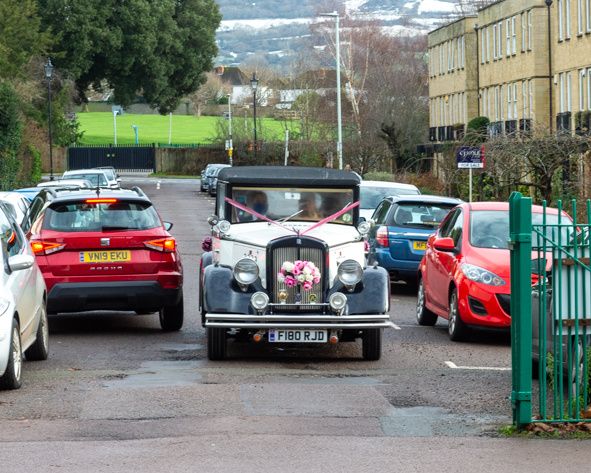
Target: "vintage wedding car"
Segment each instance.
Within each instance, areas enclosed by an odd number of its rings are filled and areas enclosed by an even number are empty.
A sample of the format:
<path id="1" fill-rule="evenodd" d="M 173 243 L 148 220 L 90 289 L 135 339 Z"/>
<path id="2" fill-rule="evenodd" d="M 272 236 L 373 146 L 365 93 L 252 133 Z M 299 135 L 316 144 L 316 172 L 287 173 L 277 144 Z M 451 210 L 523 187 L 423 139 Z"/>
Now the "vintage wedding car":
<path id="1" fill-rule="evenodd" d="M 382 330 L 391 326 L 389 315 L 389 276 L 383 268 L 376 266 L 365 267 L 365 239 L 371 223 L 359 220 L 359 176 L 351 172 L 320 168 L 253 166 L 225 168 L 219 173 L 215 214 L 208 219 L 213 235 L 204 240 L 200 269 L 200 307 L 203 325 L 207 330 L 208 358 L 214 360 L 225 359 L 228 337 L 240 337 L 254 342 L 283 343 L 335 344 L 361 338 L 363 359 L 376 360 L 381 357 Z"/>

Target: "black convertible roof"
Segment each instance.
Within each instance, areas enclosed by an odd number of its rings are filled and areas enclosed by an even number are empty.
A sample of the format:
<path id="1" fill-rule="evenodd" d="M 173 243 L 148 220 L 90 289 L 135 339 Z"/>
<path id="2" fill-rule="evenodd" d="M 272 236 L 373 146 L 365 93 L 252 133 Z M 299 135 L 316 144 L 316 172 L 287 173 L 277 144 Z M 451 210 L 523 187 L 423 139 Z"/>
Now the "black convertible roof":
<path id="1" fill-rule="evenodd" d="M 326 168 L 313 167 L 281 166 L 240 166 L 225 168 L 220 171 L 218 175 L 218 180 L 232 184 L 259 185 L 265 185 L 280 186 L 284 185 L 307 186 L 329 186 L 348 187 L 360 185 L 361 179 L 356 173 L 345 171 Z"/>

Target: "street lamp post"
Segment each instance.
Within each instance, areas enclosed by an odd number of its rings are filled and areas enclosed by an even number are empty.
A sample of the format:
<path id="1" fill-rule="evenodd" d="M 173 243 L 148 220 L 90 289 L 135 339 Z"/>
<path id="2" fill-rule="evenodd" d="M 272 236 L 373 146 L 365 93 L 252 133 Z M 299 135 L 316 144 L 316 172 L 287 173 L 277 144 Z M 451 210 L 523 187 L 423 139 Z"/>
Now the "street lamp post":
<path id="1" fill-rule="evenodd" d="M 229 131 L 229 144 L 228 151 L 229 159 L 229 163 L 232 167 L 233 163 L 233 150 L 232 127 L 232 117 L 231 102 L 232 94 L 227 94 L 228 100 L 228 109 Z"/>
<path id="2" fill-rule="evenodd" d="M 256 77 L 256 72 L 253 73 L 251 81 L 251 85 L 253 92 L 253 108 L 254 130 L 254 156 L 256 162 L 257 152 L 257 129 L 256 116 L 257 94 L 258 80 Z"/>
<path id="3" fill-rule="evenodd" d="M 50 171 L 50 180 L 53 181 L 54 179 L 53 168 L 52 145 L 52 118 L 51 95 L 51 83 L 53 72 L 54 67 L 51 62 L 49 57 L 44 67 L 45 78 L 47 79 L 48 91 L 48 127 L 49 149 Z"/>
<path id="4" fill-rule="evenodd" d="M 322 17 L 330 17 L 335 19 L 336 37 L 335 44 L 336 54 L 336 77 L 337 99 L 337 155 L 339 163 L 339 169 L 343 169 L 342 135 L 341 99 L 341 88 L 340 59 L 340 17 L 337 11 L 334 12 L 320 15 Z"/>

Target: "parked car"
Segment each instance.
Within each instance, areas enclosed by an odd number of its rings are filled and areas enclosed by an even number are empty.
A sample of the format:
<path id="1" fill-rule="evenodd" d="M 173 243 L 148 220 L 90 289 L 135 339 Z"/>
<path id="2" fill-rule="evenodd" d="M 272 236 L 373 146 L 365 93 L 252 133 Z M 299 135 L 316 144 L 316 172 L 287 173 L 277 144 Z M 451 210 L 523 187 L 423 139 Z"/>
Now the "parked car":
<path id="1" fill-rule="evenodd" d="M 23 224 L 30 203 L 28 199 L 21 193 L 17 192 L 0 192 L 0 201 L 5 203 L 9 212 L 19 225 L 19 226 Z"/>
<path id="2" fill-rule="evenodd" d="M 121 179 L 114 166 L 101 166 L 93 168 L 94 169 L 102 170 L 107 176 L 111 188 L 119 188 L 121 184 Z"/>
<path id="3" fill-rule="evenodd" d="M 216 195 L 217 194 L 217 190 L 218 176 L 221 170 L 225 168 L 225 167 L 229 167 L 229 165 L 223 165 L 225 166 L 215 168 L 212 170 L 208 178 L 208 191 L 210 196 L 212 197 Z"/>
<path id="4" fill-rule="evenodd" d="M 37 184 L 37 187 L 64 187 L 83 188 L 87 189 L 96 188 L 96 185 L 93 186 L 92 182 L 88 180 L 82 179 L 57 179 L 59 180 L 47 181 Z"/>
<path id="5" fill-rule="evenodd" d="M 96 169 L 83 169 L 79 170 L 75 170 L 67 171 L 62 175 L 61 180 L 77 179 L 81 179 L 90 181 L 93 187 L 106 188 L 118 188 L 119 186 L 116 182 L 110 181 L 105 171 Z"/>
<path id="6" fill-rule="evenodd" d="M 0 389 L 18 389 L 21 385 L 23 353 L 29 361 L 43 360 L 47 359 L 49 342 L 47 317 L 45 303 L 46 290 L 44 281 L 31 249 L 20 227 L 7 211 L 5 204 L 0 204 L 0 265 L 2 266 L 0 292 Z"/>
<path id="7" fill-rule="evenodd" d="M 215 216 L 209 217 L 213 237 L 205 242 L 200 267 L 200 305 L 203 326 L 207 329 L 208 357 L 213 360 L 223 359 L 226 354 L 227 338 L 236 337 L 255 342 L 324 344 L 351 341 L 361 338 L 363 359 L 378 360 L 381 355 L 382 329 L 391 326 L 389 318 L 389 281 L 387 272 L 381 267 L 365 267 L 364 240 L 370 225 L 366 222 L 359 224 L 358 204 L 360 179 L 356 174 L 331 169 L 296 167 L 289 168 L 269 166 L 227 167 L 219 173 Z"/>
<path id="8" fill-rule="evenodd" d="M 208 164 L 201 174 L 201 192 L 210 192 L 210 186 L 212 178 L 212 175 L 216 169 L 230 166 L 226 164 Z"/>
<path id="9" fill-rule="evenodd" d="M 478 202 L 462 204 L 452 210 L 427 242 L 427 249 L 420 265 L 416 314 L 419 325 L 435 325 L 439 316 L 448 320 L 449 339 L 456 341 L 465 339 L 471 326 L 500 329 L 508 329 L 511 323 L 510 310 L 510 264 L 509 237 L 509 208 L 507 202 Z M 532 206 L 533 222 L 541 223 L 543 207 Z M 547 208 L 547 224 L 557 223 L 558 210 Z M 569 218 L 565 212 L 563 218 Z"/>
<path id="10" fill-rule="evenodd" d="M 369 181 L 365 180 L 361 182 L 360 193 L 360 217 L 369 220 L 373 214 L 377 206 L 387 197 L 401 195 L 418 195 L 422 193 L 416 186 L 409 184 L 384 181 Z"/>
<path id="11" fill-rule="evenodd" d="M 453 198 L 425 195 L 389 196 L 381 202 L 371 217 L 375 224 L 370 233 L 369 242 L 370 248 L 368 257 L 371 262 L 376 262 L 388 271 L 392 280 L 401 280 L 411 284 L 416 284 L 419 264 L 425 252 L 427 240 L 452 208 L 463 201 Z"/>
<path id="12" fill-rule="evenodd" d="M 183 278 L 181 261 L 175 240 L 168 231 L 173 225 L 162 221 L 148 197 L 138 188 L 99 191 L 69 190 L 54 192 L 42 207 L 30 229 L 30 242 L 47 285 L 47 309 L 49 313 L 101 310 L 134 311 L 147 314 L 158 311 L 162 330 L 179 330 L 183 323 Z"/>
<path id="13" fill-rule="evenodd" d="M 34 199 L 41 189 L 37 187 L 30 187 L 28 188 L 24 188 L 14 189 L 13 191 L 21 194 L 27 199 L 29 203 Z"/>

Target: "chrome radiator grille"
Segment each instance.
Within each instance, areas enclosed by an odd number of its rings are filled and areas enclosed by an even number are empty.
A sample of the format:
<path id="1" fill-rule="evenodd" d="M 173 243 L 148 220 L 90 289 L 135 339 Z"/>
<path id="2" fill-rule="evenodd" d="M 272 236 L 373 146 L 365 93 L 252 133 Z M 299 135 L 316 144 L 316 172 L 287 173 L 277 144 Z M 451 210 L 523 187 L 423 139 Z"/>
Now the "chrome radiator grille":
<path id="1" fill-rule="evenodd" d="M 323 302 L 323 283 L 315 284 L 310 291 L 305 291 L 298 286 L 290 288 L 277 282 L 277 276 L 284 261 L 294 262 L 296 260 L 304 260 L 313 262 L 321 271 L 322 279 L 324 279 L 323 253 L 321 249 L 316 248 L 288 247 L 280 247 L 273 250 L 272 256 L 273 278 L 273 285 L 272 302 L 279 303 L 279 292 L 284 291 L 287 293 L 286 310 L 290 309 L 289 305 L 298 303 L 298 299 L 300 304 L 312 304 L 315 302 Z M 318 306 L 309 306 L 305 308 L 315 310 Z"/>

